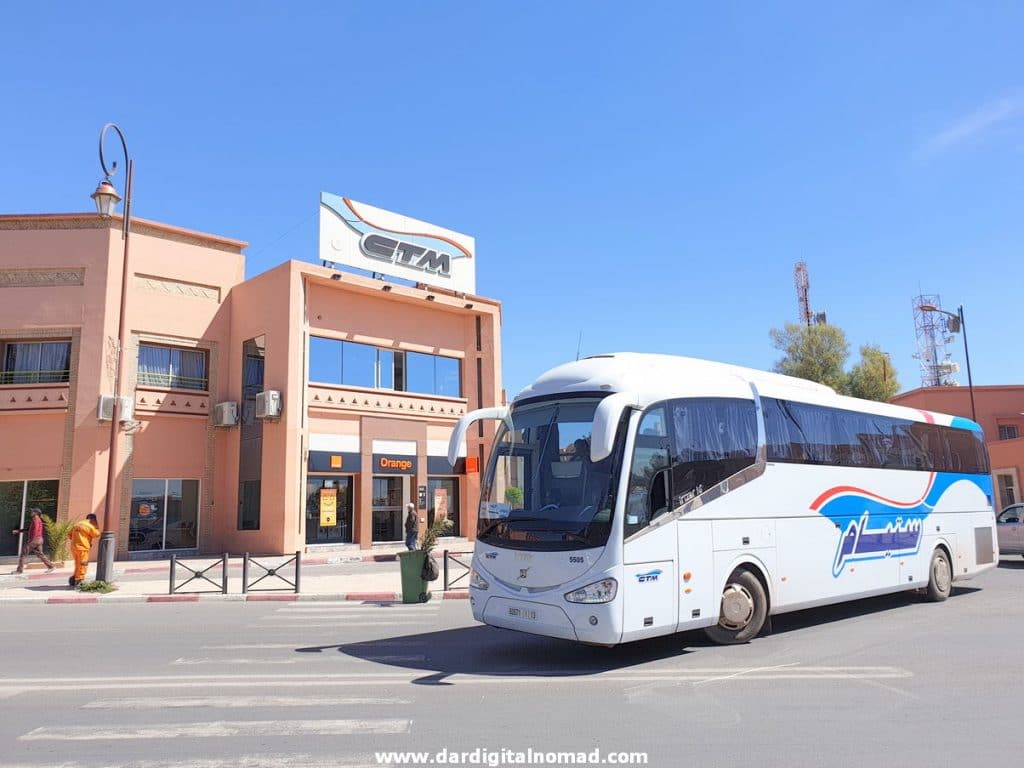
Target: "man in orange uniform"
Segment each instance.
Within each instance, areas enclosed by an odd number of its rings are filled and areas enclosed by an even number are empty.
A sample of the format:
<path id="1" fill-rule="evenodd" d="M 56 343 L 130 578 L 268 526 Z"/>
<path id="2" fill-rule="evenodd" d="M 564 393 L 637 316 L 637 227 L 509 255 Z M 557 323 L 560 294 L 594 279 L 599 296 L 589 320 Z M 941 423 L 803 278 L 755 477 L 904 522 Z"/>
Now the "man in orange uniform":
<path id="1" fill-rule="evenodd" d="M 101 535 L 97 525 L 97 518 L 95 514 L 88 514 L 85 520 L 81 521 L 74 526 L 69 533 L 70 546 L 75 562 L 75 572 L 69 579 L 69 586 L 74 587 L 83 582 L 87 571 L 90 551 L 93 541 Z"/>

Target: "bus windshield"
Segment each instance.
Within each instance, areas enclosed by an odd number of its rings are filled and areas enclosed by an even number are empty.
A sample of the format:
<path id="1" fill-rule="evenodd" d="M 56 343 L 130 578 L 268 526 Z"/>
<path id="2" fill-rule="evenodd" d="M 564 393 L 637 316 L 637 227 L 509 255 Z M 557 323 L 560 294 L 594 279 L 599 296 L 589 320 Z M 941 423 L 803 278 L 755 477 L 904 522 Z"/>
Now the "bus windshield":
<path id="1" fill-rule="evenodd" d="M 477 538 L 481 542 L 509 548 L 536 550 L 567 550 L 600 547 L 606 544 L 611 528 L 620 451 L 597 463 L 590 461 L 590 442 L 594 413 L 600 401 L 599 396 L 529 403 L 512 409 L 510 416 L 499 426 L 481 496 Z"/>

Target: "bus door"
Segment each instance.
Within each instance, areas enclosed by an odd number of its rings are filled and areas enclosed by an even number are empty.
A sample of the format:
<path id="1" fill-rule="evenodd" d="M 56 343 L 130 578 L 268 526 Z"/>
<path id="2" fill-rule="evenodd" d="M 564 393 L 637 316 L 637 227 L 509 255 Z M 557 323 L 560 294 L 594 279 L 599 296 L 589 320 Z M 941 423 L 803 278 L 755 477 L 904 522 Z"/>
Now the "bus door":
<path id="1" fill-rule="evenodd" d="M 670 447 L 664 406 L 659 405 L 648 410 L 641 418 L 630 463 L 624 531 L 622 590 L 623 594 L 623 641 L 674 631 L 678 620 L 676 590 L 678 585 L 676 523 L 657 525 L 659 518 L 671 510 L 671 486 Z"/>

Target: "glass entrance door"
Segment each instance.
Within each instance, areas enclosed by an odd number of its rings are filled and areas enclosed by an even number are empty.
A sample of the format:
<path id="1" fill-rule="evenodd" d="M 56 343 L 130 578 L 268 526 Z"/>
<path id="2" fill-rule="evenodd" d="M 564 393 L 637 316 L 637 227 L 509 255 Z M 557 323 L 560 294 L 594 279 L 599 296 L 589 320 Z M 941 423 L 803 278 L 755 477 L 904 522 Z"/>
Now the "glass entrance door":
<path id="1" fill-rule="evenodd" d="M 43 514 L 48 515 L 51 519 L 56 520 L 57 501 L 59 484 L 58 480 L 44 480 L 40 481 L 26 481 L 0 482 L 0 556 L 17 555 L 22 537 L 18 535 L 11 535 L 10 530 L 24 526 L 26 510 L 33 508 L 39 508 Z"/>
<path id="2" fill-rule="evenodd" d="M 388 542 L 404 540 L 403 525 L 403 503 L 406 480 L 405 476 L 378 476 L 373 478 L 372 535 L 372 542 Z"/>
<path id="3" fill-rule="evenodd" d="M 306 544 L 352 543 L 352 480 L 351 476 L 339 477 L 323 477 L 311 476 L 307 478 L 306 537 Z M 335 526 L 321 526 L 321 489 L 336 489 L 336 509 Z"/>

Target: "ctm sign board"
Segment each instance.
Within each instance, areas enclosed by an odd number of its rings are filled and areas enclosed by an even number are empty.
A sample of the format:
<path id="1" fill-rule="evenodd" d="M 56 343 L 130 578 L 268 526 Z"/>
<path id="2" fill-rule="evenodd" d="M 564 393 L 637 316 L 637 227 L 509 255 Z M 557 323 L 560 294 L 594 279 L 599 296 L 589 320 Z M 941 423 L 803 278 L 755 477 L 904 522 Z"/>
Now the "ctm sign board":
<path id="1" fill-rule="evenodd" d="M 329 193 L 321 193 L 320 212 L 320 257 L 323 262 L 338 264 L 471 294 L 475 293 L 475 238 L 415 219 Z"/>

